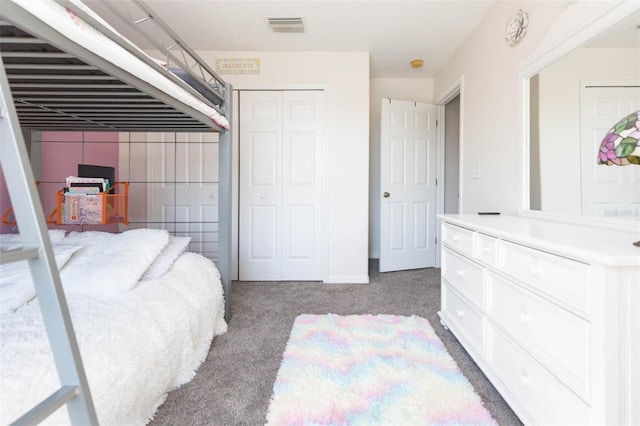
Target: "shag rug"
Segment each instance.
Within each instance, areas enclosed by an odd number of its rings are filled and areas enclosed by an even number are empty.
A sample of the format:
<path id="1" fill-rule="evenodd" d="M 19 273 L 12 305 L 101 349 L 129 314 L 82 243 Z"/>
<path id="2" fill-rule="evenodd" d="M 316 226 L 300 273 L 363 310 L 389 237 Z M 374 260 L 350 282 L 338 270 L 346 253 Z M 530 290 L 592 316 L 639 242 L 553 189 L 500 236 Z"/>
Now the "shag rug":
<path id="1" fill-rule="evenodd" d="M 427 320 L 418 316 L 366 315 L 342 316 L 330 314 L 326 315 L 301 315 L 296 318 L 275 383 L 267 415 L 267 425 L 407 425 L 452 424 L 460 425 L 497 424 L 483 405 L 481 399 L 453 360 Z"/>

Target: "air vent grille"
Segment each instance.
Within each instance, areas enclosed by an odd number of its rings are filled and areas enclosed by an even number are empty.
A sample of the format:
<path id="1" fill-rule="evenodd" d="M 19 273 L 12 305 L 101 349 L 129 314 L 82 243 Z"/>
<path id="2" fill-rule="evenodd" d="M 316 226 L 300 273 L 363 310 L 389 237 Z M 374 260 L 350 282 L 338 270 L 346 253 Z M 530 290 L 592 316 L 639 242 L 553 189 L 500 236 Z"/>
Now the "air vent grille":
<path id="1" fill-rule="evenodd" d="M 304 33 L 304 24 L 302 18 L 267 18 L 268 25 L 273 32 L 278 33 Z"/>

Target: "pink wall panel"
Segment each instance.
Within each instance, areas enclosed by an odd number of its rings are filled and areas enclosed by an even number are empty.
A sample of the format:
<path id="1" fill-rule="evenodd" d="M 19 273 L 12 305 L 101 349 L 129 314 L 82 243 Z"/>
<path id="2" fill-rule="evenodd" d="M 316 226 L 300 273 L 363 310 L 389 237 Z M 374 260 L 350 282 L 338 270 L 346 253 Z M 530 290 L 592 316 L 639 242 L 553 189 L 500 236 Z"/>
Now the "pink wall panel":
<path id="1" fill-rule="evenodd" d="M 118 181 L 119 172 L 118 169 L 119 158 L 118 145 L 118 136 L 116 132 L 115 137 L 115 143 L 84 143 L 84 154 L 83 163 L 88 164 L 115 167 L 116 171 L 116 181 Z"/>
<path id="2" fill-rule="evenodd" d="M 41 182 L 39 187 L 39 191 L 45 215 L 56 206 L 56 192 L 63 188 L 66 176 L 77 174 L 77 164 L 82 163 L 116 167 L 116 180 L 118 175 L 119 147 L 119 138 L 117 132 L 49 132 L 41 132 L 41 142 L 33 142 L 33 149 L 41 148 L 42 155 L 42 166 L 39 174 Z M 4 214 L 10 207 L 10 202 L 4 179 L 0 173 L 0 215 Z M 92 229 L 117 233 L 118 225 L 106 225 L 104 226 L 91 226 Z M 14 232 L 11 227 L 0 223 L 0 233 Z M 82 226 L 72 225 L 60 227 L 64 229 L 82 231 Z M 85 230 L 89 229 L 85 226 Z"/>
<path id="3" fill-rule="evenodd" d="M 77 175 L 77 164 L 83 162 L 82 147 L 82 143 L 74 142 L 52 142 L 44 141 L 42 144 L 42 165 L 40 175 L 42 181 L 63 183 L 68 175 Z"/>

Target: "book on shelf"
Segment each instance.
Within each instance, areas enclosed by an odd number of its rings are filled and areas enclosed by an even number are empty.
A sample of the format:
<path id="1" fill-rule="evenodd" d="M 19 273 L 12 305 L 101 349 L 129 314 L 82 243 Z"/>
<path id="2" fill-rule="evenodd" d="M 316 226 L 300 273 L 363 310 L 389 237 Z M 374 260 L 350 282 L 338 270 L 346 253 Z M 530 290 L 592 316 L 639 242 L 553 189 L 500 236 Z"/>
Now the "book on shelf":
<path id="1" fill-rule="evenodd" d="M 93 177 L 84 177 L 68 176 L 66 179 L 66 187 L 70 189 L 73 188 L 88 188 L 98 187 L 100 192 L 104 192 L 109 188 L 110 184 L 109 180 L 105 178 Z"/>
<path id="2" fill-rule="evenodd" d="M 96 195 L 100 194 L 101 190 L 98 184 L 88 184 L 92 186 L 76 186 L 65 188 L 65 194 L 71 194 L 92 195 Z"/>

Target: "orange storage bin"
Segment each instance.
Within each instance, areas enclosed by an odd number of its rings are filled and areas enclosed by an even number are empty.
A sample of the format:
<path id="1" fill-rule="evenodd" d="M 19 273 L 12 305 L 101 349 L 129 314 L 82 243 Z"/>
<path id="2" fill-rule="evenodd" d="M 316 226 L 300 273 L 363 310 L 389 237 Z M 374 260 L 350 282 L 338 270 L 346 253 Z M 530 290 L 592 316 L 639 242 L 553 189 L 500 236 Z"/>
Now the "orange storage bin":
<path id="1" fill-rule="evenodd" d="M 56 199 L 56 207 L 53 213 L 49 216 L 48 221 L 57 225 L 78 224 L 128 224 L 128 182 L 116 182 L 109 191 L 94 195 L 82 194 L 73 194 L 67 193 L 62 190 L 58 191 Z"/>

